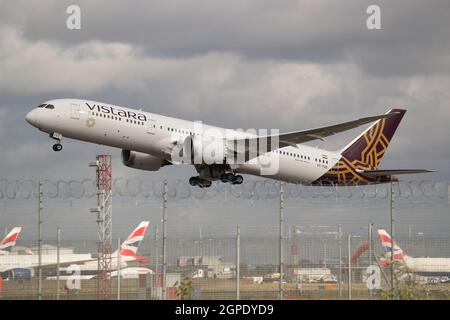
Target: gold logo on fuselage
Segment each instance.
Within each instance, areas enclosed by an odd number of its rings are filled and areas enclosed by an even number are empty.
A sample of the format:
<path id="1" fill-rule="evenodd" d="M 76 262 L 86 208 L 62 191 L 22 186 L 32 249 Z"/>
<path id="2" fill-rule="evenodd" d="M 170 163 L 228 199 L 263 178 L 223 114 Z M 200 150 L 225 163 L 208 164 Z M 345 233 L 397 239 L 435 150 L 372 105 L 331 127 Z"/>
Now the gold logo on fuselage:
<path id="1" fill-rule="evenodd" d="M 88 128 L 92 128 L 95 124 L 95 119 L 93 118 L 88 118 L 86 122 L 86 125 Z"/>

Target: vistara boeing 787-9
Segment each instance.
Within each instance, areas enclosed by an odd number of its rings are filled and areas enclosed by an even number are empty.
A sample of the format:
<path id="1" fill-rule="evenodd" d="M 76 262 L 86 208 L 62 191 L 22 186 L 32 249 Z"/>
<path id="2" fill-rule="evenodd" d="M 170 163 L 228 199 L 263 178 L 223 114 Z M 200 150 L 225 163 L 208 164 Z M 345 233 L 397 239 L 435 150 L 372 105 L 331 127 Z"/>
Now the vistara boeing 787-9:
<path id="1" fill-rule="evenodd" d="M 26 121 L 47 134 L 57 142 L 53 146 L 54 151 L 62 151 L 61 139 L 64 137 L 122 149 L 122 162 L 129 167 L 144 170 L 155 171 L 164 166 L 182 164 L 194 165 L 199 175 L 189 179 L 189 184 L 208 188 L 214 180 L 240 185 L 243 181 L 242 174 L 261 176 L 277 180 L 308 185 L 336 186 L 344 185 L 384 183 L 397 180 L 396 175 L 429 172 L 430 170 L 416 169 L 380 170 L 379 164 L 406 110 L 400 109 L 392 109 L 381 115 L 365 117 L 355 120 L 318 128 L 280 134 L 276 129 L 262 132 L 226 129 L 143 111 L 93 101 L 76 99 L 55 99 L 41 104 L 26 115 Z M 324 139 L 337 133 L 352 129 L 369 123 L 373 124 L 341 150 L 331 151 L 304 145 L 305 142 Z"/>

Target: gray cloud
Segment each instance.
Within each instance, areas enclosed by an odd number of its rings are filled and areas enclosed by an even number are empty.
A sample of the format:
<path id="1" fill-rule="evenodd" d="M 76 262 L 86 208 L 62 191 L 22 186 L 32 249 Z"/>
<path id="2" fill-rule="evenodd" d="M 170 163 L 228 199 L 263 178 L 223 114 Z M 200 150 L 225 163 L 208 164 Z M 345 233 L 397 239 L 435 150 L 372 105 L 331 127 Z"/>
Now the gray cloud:
<path id="1" fill-rule="evenodd" d="M 376 1 L 382 9 L 382 31 L 370 32 L 365 27 L 366 14 L 365 10 L 373 1 L 348 1 L 344 4 L 332 0 L 324 1 L 301 0 L 297 1 L 249 1 L 231 4 L 225 0 L 206 4 L 200 1 L 130 1 L 125 9 L 121 1 L 77 1 L 82 9 L 82 31 L 72 32 L 64 28 L 67 15 L 64 10 L 72 1 L 53 1 L 44 2 L 30 10 L 28 1 L 17 1 L 6 6 L 1 20 L 21 27 L 27 39 L 57 42 L 66 45 L 74 45 L 92 40 L 127 43 L 143 47 L 146 53 L 153 56 L 163 56 L 182 57 L 206 54 L 211 51 L 225 51 L 234 52 L 253 59 L 283 59 L 324 63 L 332 63 L 344 60 L 354 63 L 367 72 L 391 76 L 404 74 L 408 75 L 427 72 L 449 72 L 449 38 L 450 4 L 446 1 Z M 434 59 L 427 59 L 433 54 Z"/>

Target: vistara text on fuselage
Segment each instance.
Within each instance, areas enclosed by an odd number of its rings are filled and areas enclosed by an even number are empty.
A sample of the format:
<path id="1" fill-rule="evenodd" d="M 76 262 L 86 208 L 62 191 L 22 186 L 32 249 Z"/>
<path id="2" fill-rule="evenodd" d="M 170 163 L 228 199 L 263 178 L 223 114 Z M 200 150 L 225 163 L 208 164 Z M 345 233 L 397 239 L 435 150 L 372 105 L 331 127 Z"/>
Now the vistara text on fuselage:
<path id="1" fill-rule="evenodd" d="M 196 121 L 189 121 L 134 109 L 93 101 L 78 99 L 54 99 L 41 104 L 26 115 L 26 121 L 48 135 L 57 142 L 53 146 L 53 151 L 62 151 L 61 141 L 63 137 L 122 149 L 122 161 L 126 166 L 147 171 L 155 171 L 166 165 L 190 164 L 194 166 L 199 175 L 189 179 L 190 184 L 208 188 L 215 180 L 240 185 L 243 181 L 242 174 L 261 176 L 277 180 L 308 185 L 321 185 L 326 186 L 382 183 L 396 180 L 395 175 L 428 172 L 430 170 L 414 169 L 379 170 L 379 164 L 406 110 L 393 108 L 383 115 L 372 116 L 333 125 L 300 131 L 280 133 L 276 130 L 265 132 L 235 130 L 206 125 Z M 305 142 L 323 138 L 369 123 L 373 124 L 341 150 L 331 151 L 304 145 Z"/>

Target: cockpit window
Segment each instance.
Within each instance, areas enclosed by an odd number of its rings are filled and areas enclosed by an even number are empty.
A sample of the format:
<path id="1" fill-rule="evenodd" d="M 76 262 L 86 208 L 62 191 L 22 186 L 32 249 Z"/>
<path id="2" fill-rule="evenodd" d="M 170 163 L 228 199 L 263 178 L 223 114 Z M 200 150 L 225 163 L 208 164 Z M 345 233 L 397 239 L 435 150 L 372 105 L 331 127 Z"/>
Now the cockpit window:
<path id="1" fill-rule="evenodd" d="M 38 108 L 43 108 L 47 105 L 46 104 L 42 104 L 37 107 Z"/>
<path id="2" fill-rule="evenodd" d="M 44 108 L 49 109 L 54 109 L 54 105 L 49 104 Z"/>

